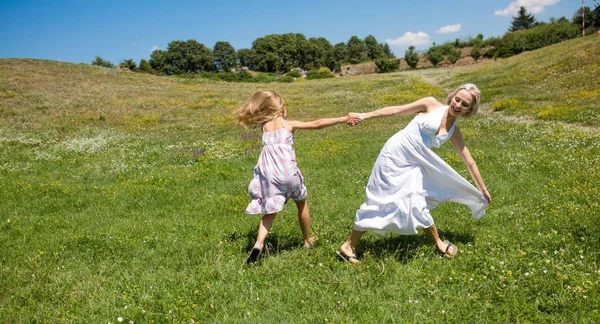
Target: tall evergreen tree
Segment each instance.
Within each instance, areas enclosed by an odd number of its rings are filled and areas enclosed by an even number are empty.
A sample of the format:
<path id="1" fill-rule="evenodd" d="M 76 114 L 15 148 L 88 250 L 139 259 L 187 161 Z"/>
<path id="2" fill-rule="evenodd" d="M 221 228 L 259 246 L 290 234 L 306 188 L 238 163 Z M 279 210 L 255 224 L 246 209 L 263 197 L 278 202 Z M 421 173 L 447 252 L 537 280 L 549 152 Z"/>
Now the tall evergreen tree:
<path id="1" fill-rule="evenodd" d="M 383 51 L 387 58 L 395 58 L 395 56 L 391 50 L 390 46 L 386 43 L 383 43 L 385 44 L 382 44 Z"/>
<path id="2" fill-rule="evenodd" d="M 517 30 L 524 29 L 528 29 L 534 26 L 536 22 L 535 18 L 532 14 L 528 14 L 526 10 L 523 6 L 521 6 L 517 16 L 512 18 L 514 19 L 513 20 L 510 28 L 509 29 L 510 32 L 513 32 Z"/>

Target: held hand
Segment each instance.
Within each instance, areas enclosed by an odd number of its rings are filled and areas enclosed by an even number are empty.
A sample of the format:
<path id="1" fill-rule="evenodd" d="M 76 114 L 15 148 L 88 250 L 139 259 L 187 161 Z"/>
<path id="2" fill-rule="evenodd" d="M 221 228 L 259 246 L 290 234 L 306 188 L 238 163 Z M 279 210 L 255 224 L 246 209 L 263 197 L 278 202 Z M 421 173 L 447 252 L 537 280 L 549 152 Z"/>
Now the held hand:
<path id="1" fill-rule="evenodd" d="M 362 114 L 354 113 L 349 113 L 346 120 L 347 125 L 352 126 L 353 126 L 357 125 L 361 123 L 363 119 L 361 115 Z"/>

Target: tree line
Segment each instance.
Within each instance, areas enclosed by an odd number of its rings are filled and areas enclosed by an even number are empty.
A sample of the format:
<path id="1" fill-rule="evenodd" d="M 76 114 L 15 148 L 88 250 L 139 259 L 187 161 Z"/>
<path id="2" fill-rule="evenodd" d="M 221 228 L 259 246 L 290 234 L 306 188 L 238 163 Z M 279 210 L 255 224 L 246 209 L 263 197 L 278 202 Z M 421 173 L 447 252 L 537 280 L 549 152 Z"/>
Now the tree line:
<path id="1" fill-rule="evenodd" d="M 284 74 L 295 68 L 300 68 L 306 71 L 316 70 L 325 67 L 331 71 L 339 71 L 342 65 L 369 62 L 375 62 L 379 72 L 389 72 L 399 69 L 400 61 L 394 55 L 387 43 L 379 43 L 372 34 L 362 39 L 353 35 L 346 43 L 342 42 L 332 45 L 327 39 L 320 37 L 306 38 L 302 33 L 269 34 L 254 40 L 251 47 L 237 50 L 227 41 L 219 41 L 211 48 L 193 39 L 185 41 L 179 40 L 170 42 L 165 50 L 154 50 L 148 60 L 142 59 L 138 66 L 133 59 L 122 60 L 118 65 L 136 72 L 172 75 L 228 72 L 244 67 L 251 71 Z M 591 34 L 600 24 L 600 4 L 596 3 L 593 10 L 589 7 L 576 11 L 571 20 L 564 17 L 557 19 L 551 18 L 549 22 L 539 22 L 522 6 L 513 20 L 507 33 L 501 37 L 492 37 L 485 40 L 481 33 L 474 38 L 469 37 L 465 40 L 458 39 L 439 45 L 434 44 L 425 53 L 427 58 L 434 66 L 443 60 L 448 60 L 454 63 L 461 58 L 461 48 L 471 47 L 470 55 L 476 61 L 481 57 L 506 57 L 518 54 L 524 51 L 536 49 L 579 36 L 583 22 Z M 410 46 L 405 53 L 404 59 L 411 68 L 416 68 L 421 53 L 417 52 L 414 46 Z M 112 63 L 97 56 L 92 65 L 115 67 Z"/>

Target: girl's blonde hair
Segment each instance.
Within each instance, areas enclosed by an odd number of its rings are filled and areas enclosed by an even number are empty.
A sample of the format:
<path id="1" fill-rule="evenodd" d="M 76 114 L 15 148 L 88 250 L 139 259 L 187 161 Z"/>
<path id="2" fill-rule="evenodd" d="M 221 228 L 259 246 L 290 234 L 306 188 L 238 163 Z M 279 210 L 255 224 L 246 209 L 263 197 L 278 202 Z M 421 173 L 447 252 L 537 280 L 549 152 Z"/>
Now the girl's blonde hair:
<path id="1" fill-rule="evenodd" d="M 479 106 L 481 93 L 477 86 L 473 84 L 468 83 L 462 85 L 458 87 L 449 94 L 446 100 L 446 104 L 449 105 L 451 101 L 457 93 L 461 90 L 465 90 L 469 92 L 472 96 L 473 100 L 470 108 L 466 113 L 461 116 L 468 118 L 473 116 L 477 113 Z"/>
<path id="2" fill-rule="evenodd" d="M 245 128 L 254 127 L 261 125 L 282 115 L 284 110 L 285 104 L 283 98 L 277 93 L 270 91 L 263 91 L 261 90 L 250 96 L 242 106 L 233 113 L 235 117 L 237 125 L 243 125 Z"/>

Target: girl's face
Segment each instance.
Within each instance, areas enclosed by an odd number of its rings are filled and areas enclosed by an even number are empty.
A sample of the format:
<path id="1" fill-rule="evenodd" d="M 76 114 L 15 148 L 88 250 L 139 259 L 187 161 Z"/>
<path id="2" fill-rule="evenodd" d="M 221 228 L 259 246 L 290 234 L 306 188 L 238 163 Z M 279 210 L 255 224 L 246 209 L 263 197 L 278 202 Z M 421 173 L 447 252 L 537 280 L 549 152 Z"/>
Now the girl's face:
<path id="1" fill-rule="evenodd" d="M 466 90 L 462 89 L 456 93 L 456 94 L 452 99 L 449 105 L 450 107 L 449 111 L 451 115 L 456 116 L 462 116 L 470 110 L 473 99 L 472 95 Z"/>
<path id="2" fill-rule="evenodd" d="M 284 105 L 282 113 L 282 116 L 285 120 L 287 117 L 287 111 L 285 107 L 285 105 Z"/>

